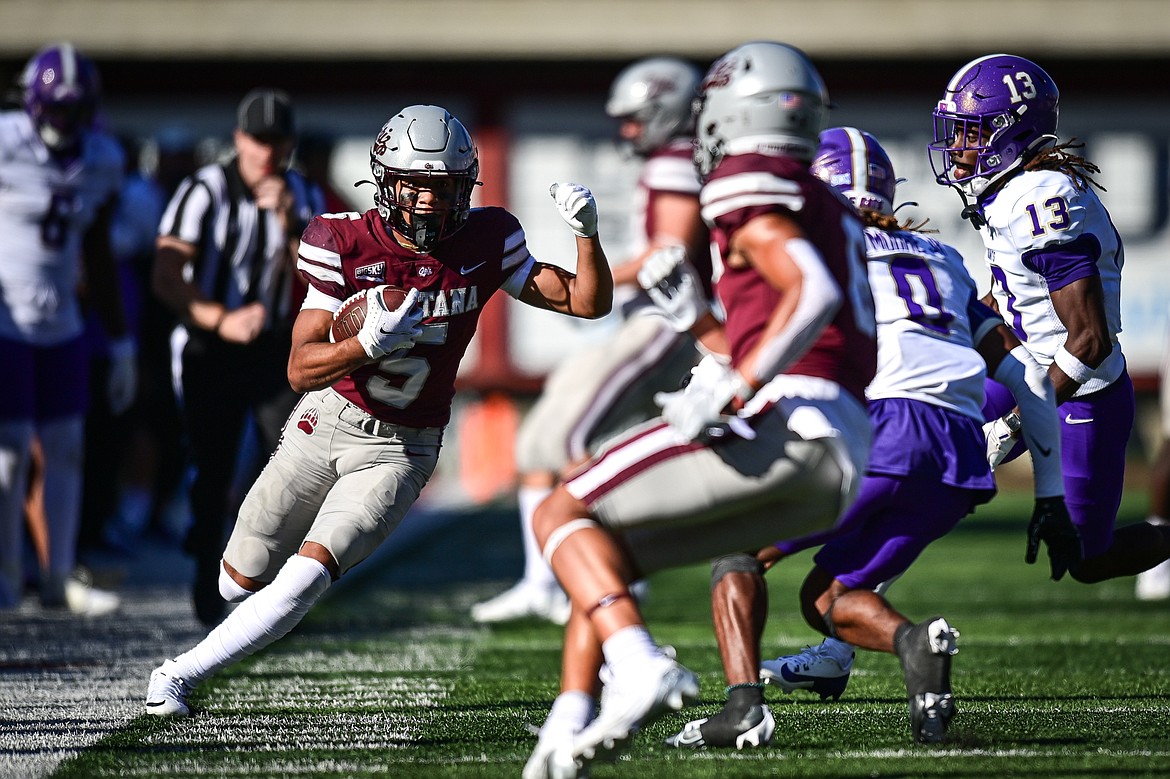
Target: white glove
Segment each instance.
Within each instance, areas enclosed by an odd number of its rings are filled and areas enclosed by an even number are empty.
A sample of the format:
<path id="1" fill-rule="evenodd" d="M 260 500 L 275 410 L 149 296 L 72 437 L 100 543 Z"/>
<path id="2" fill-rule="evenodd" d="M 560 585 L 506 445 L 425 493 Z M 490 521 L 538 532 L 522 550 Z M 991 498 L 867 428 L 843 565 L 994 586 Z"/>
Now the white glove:
<path id="1" fill-rule="evenodd" d="M 588 238 L 597 234 L 597 206 L 591 191 L 580 184 L 562 182 L 551 184 L 550 192 L 560 215 L 578 237 Z"/>
<path id="2" fill-rule="evenodd" d="M 1014 411 L 1002 417 L 991 421 L 983 425 L 983 431 L 986 438 L 986 454 L 989 465 L 992 471 L 1001 464 L 1019 441 L 1019 433 L 1021 422 L 1019 414 Z"/>
<path id="3" fill-rule="evenodd" d="M 637 281 L 677 332 L 687 332 L 701 316 L 709 310 L 697 272 L 686 258 L 686 250 L 676 245 L 660 248 L 647 257 L 637 275 Z"/>
<path id="4" fill-rule="evenodd" d="M 107 396 L 110 408 L 114 415 L 120 415 L 131 406 L 137 391 L 137 353 L 135 341 L 130 335 L 110 340 L 108 347 L 109 359 L 109 370 L 107 388 Z"/>
<path id="5" fill-rule="evenodd" d="M 713 355 L 707 355 L 692 369 L 689 383 L 681 390 L 669 393 L 656 393 L 653 399 L 656 404 L 662 408 L 662 418 L 673 428 L 688 439 L 695 439 L 709 426 L 722 421 L 724 409 L 733 398 L 748 399 L 753 392 L 740 374 L 729 366 L 725 360 Z"/>
<path id="6" fill-rule="evenodd" d="M 384 288 L 380 286 L 366 290 L 367 307 L 365 319 L 357 335 L 358 340 L 369 357 L 378 359 L 394 351 L 411 348 L 422 331 L 421 321 L 423 317 L 422 307 L 415 305 L 419 295 L 417 288 L 412 288 L 397 309 L 387 310 L 380 291 Z"/>

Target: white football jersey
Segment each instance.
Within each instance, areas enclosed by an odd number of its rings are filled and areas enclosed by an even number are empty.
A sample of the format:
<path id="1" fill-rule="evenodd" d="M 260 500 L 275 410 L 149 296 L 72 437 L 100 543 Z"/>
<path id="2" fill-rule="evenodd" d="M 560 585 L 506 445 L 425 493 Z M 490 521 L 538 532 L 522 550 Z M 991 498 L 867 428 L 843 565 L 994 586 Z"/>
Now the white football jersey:
<path id="1" fill-rule="evenodd" d="M 986 370 L 983 358 L 974 350 L 970 307 L 976 299 L 976 286 L 957 251 L 927 235 L 906 231 L 888 232 L 871 226 L 865 230 L 868 273 L 877 319 L 878 371 L 866 391 L 867 399 L 906 398 L 930 403 L 981 420 Z"/>
<path id="2" fill-rule="evenodd" d="M 1080 396 L 1101 390 L 1117 379 L 1126 366 L 1118 339 L 1121 328 L 1120 300 L 1123 248 L 1119 236 L 1103 204 L 1091 187 L 1079 192 L 1068 175 L 1055 171 L 1028 171 L 1014 177 L 982 207 L 986 223 L 979 231 L 987 249 L 986 259 L 992 275 L 992 291 L 1005 320 L 1041 365 L 1051 365 L 1056 350 L 1066 342 L 1067 330 L 1052 308 L 1049 290 L 1063 286 L 1071 276 L 1083 278 L 1086 264 L 1095 264 L 1102 283 L 1106 318 L 1113 345 L 1112 352 L 1076 394 Z"/>
<path id="3" fill-rule="evenodd" d="M 86 133 L 81 156 L 64 167 L 54 160 L 41 141 L 30 118 L 23 110 L 0 112 L 0 337 L 41 345 L 59 344 L 82 333 L 83 323 L 76 293 L 82 276 L 81 251 L 83 237 L 102 204 L 119 193 L 123 175 L 123 155 L 114 138 L 103 133 Z"/>

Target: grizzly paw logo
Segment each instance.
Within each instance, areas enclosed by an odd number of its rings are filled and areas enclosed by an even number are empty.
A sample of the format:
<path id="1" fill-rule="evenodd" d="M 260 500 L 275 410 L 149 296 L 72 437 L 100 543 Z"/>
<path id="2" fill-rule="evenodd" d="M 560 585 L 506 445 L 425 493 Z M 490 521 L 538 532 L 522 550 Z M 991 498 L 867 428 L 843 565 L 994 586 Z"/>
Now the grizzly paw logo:
<path id="1" fill-rule="evenodd" d="M 319 421 L 319 414 L 316 408 L 312 408 L 303 413 L 296 426 L 307 435 L 312 435 Z"/>

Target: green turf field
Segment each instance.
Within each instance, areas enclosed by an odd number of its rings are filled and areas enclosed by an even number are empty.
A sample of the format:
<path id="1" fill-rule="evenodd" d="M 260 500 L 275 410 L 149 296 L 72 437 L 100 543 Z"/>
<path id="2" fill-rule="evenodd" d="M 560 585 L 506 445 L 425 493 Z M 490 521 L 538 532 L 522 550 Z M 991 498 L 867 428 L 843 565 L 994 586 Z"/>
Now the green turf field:
<path id="1" fill-rule="evenodd" d="M 915 620 L 943 613 L 962 633 L 952 676 L 959 709 L 947 745 L 929 748 L 910 743 L 905 693 L 895 657 L 860 654 L 848 689 L 839 703 L 823 703 L 810 696 L 767 693 L 779 726 L 771 748 L 745 752 L 715 750 L 680 752 L 662 747 L 662 738 L 691 718 L 714 712 L 723 699 L 723 680 L 709 622 L 708 571 L 702 565 L 655 576 L 645 612 L 656 639 L 675 646 L 681 661 L 702 675 L 703 702 L 647 728 L 619 763 L 594 767 L 593 777 L 823 777 L 972 776 L 1118 777 L 1170 775 L 1170 604 L 1135 602 L 1131 579 L 1090 587 L 1048 581 L 1046 567 L 1024 565 L 1022 530 L 1030 502 L 1004 494 L 931 549 L 891 592 L 893 602 Z M 296 632 L 261 655 L 203 685 L 191 699 L 197 715 L 188 721 L 141 718 L 59 768 L 54 777 L 365 777 L 517 777 L 535 741 L 526 726 L 541 723 L 557 688 L 560 634 L 553 626 L 528 622 L 490 630 L 474 626 L 466 615 L 469 605 L 512 582 L 506 578 L 451 583 L 447 572 L 478 568 L 460 563 L 493 547 L 482 539 L 515 534 L 513 514 L 497 512 L 423 539 L 393 558 L 377 560 L 325 601 Z M 795 593 L 812 556 L 804 552 L 770 573 L 771 619 L 765 638 L 765 656 L 786 653 L 818 640 L 796 616 Z M 1139 494 L 1126 501 L 1125 522 L 1141 518 L 1145 501 Z M 503 557 L 516 564 L 515 541 Z"/>

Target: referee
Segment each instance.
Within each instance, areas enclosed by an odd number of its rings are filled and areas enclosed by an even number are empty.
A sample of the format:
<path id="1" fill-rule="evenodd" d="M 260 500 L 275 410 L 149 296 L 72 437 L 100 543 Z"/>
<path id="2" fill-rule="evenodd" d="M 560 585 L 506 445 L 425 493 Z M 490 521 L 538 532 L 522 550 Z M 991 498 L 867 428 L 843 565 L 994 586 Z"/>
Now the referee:
<path id="1" fill-rule="evenodd" d="M 195 474 L 190 493 L 192 520 L 184 548 L 196 561 L 193 601 L 197 617 L 207 626 L 219 622 L 226 608 L 217 586 L 230 497 L 246 422 L 253 420 L 263 456 L 275 449 L 283 425 L 297 399 L 286 379 L 292 322 L 300 303 L 295 297 L 294 271 L 300 234 L 307 222 L 324 209 L 321 191 L 288 166 L 295 144 L 294 110 L 287 93 L 272 89 L 254 89 L 240 102 L 232 158 L 202 167 L 180 184 L 160 221 L 152 281 L 153 291 L 181 322 L 172 335 L 172 354 L 180 372 L 175 377 Z"/>

